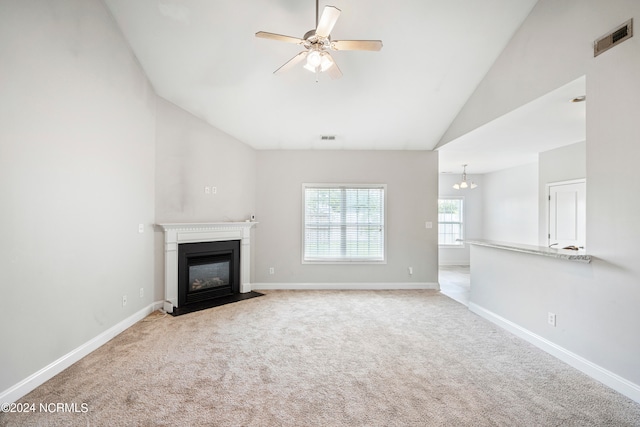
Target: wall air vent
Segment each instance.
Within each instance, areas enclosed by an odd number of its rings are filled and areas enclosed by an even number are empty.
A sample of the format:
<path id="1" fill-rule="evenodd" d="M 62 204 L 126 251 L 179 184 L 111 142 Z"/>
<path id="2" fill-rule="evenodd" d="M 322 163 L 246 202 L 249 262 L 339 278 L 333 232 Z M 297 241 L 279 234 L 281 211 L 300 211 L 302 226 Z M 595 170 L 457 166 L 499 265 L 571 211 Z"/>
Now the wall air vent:
<path id="1" fill-rule="evenodd" d="M 633 18 L 632 18 L 605 35 L 601 37 L 594 42 L 594 57 L 619 44 L 633 36 Z"/>
<path id="2" fill-rule="evenodd" d="M 334 141 L 336 138 L 336 136 L 334 135 L 322 135 L 321 138 L 322 141 Z"/>

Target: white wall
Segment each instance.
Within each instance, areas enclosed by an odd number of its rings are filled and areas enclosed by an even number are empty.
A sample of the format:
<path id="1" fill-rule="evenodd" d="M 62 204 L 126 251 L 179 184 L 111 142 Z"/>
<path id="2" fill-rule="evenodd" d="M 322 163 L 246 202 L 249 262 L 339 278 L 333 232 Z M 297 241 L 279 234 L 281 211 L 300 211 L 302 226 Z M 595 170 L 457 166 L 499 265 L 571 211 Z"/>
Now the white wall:
<path id="1" fill-rule="evenodd" d="M 483 181 L 483 192 L 484 196 L 483 207 L 483 238 L 491 240 L 498 241 L 537 245 L 538 241 L 538 165 L 534 163 L 485 174 Z"/>
<path id="2" fill-rule="evenodd" d="M 589 360 L 608 367 L 616 373 L 640 386 L 640 335 L 637 327 L 640 323 L 638 304 L 640 300 L 640 267 L 637 244 L 640 240 L 640 224 L 637 219 L 640 208 L 640 198 L 636 197 L 640 183 L 640 176 L 636 172 L 640 151 L 640 105 L 638 101 L 640 94 L 640 39 L 636 35 L 628 41 L 598 57 L 590 66 L 587 76 L 587 202 L 587 239 L 589 252 L 595 256 L 594 273 L 585 284 L 582 310 L 586 313 L 603 313 L 607 318 L 602 322 L 592 317 L 579 330 L 590 335 L 582 338 L 581 347 Z M 604 24 L 608 28 L 622 16 L 640 18 L 640 2 L 630 1 L 625 13 L 609 13 Z M 603 4 L 603 15 L 607 9 Z M 640 401 L 640 390 L 636 399 Z"/>
<path id="3" fill-rule="evenodd" d="M 0 211 L 0 323 L 2 338 L 0 346 L 0 394 L 74 349 L 151 304 L 153 284 L 153 255 L 155 94 L 103 3 L 97 0 L 76 0 L 54 1 L 17 0 L 0 2 L 0 193 L 3 207 Z M 122 307 L 122 295 L 128 295 L 127 307 Z M 144 224 L 145 233 L 138 233 L 138 224 Z M 139 288 L 146 290 L 143 298 L 139 297 Z"/>
<path id="4" fill-rule="evenodd" d="M 538 244 L 545 247 L 548 243 L 548 222 L 549 218 L 548 211 L 548 184 L 578 179 L 584 179 L 586 176 L 586 142 L 581 142 L 545 152 L 539 153 L 539 229 Z"/>
<path id="5" fill-rule="evenodd" d="M 156 221 L 161 222 L 194 222 L 243 221 L 255 212 L 256 158 L 256 151 L 250 147 L 171 103 L 159 97 L 157 109 L 156 146 L 157 171 L 156 176 Z M 205 186 L 216 187 L 217 192 L 213 194 L 205 194 Z"/>
<path id="6" fill-rule="evenodd" d="M 159 97 L 157 106 L 156 147 L 156 192 L 155 207 L 156 223 L 244 221 L 255 213 L 256 183 L 256 152 L 252 148 L 169 102 Z M 156 229 L 155 260 L 156 292 L 156 300 L 164 300 L 164 236 L 161 229 Z M 216 187 L 216 193 L 205 194 L 204 187 Z"/>
<path id="7" fill-rule="evenodd" d="M 529 16 L 451 127 L 443 141 L 470 130 L 585 74 L 587 84 L 586 145 L 587 211 L 587 235 L 589 252 L 594 258 L 588 270 L 565 286 L 547 290 L 549 299 L 559 302 L 556 311 L 559 319 L 566 318 L 567 324 L 559 337 L 542 328 L 544 338 L 619 376 L 637 387 L 636 399 L 640 400 L 640 337 L 637 330 L 640 320 L 638 305 L 640 298 L 640 267 L 637 244 L 640 240 L 640 224 L 637 219 L 640 211 L 640 198 L 634 196 L 640 187 L 640 176 L 635 172 L 640 154 L 640 103 L 640 38 L 635 36 L 594 59 L 591 45 L 595 39 L 632 17 L 640 19 L 640 3 L 636 0 L 568 0 L 561 2 L 550 0 L 539 0 Z M 527 322 L 546 322 L 543 312 L 543 317 L 527 319 Z M 568 292 L 572 298 L 562 298 Z"/>
<path id="8" fill-rule="evenodd" d="M 476 183 L 478 187 L 474 189 L 458 190 L 453 189 L 453 185 L 461 180 L 461 174 L 439 174 L 439 198 L 448 197 L 464 197 L 464 225 L 465 239 L 478 239 L 483 238 L 483 196 L 484 190 L 483 175 L 467 175 L 467 179 Z M 469 265 L 470 259 L 470 246 L 467 244 L 460 248 L 455 248 L 439 247 L 439 265 Z"/>
<path id="9" fill-rule="evenodd" d="M 637 0 L 614 0 L 606 5 L 611 8 L 603 16 L 602 9 L 605 5 L 602 0 L 577 0 L 561 1 L 539 0 L 514 36 L 441 139 L 439 146 L 443 145 L 472 130 L 520 107 L 584 75 L 587 64 L 590 59 L 586 54 L 592 47 L 592 41 L 628 18 L 628 6 Z M 541 26 L 540 22 L 546 22 L 546 28 Z M 565 49 L 569 45 L 575 49 Z"/>
<path id="10" fill-rule="evenodd" d="M 437 201 L 438 179 L 437 153 L 424 151 L 258 151 L 258 165 L 256 251 L 256 281 L 268 283 L 325 283 L 329 282 L 414 283 L 431 283 L 437 285 Z M 302 183 L 387 183 L 387 265 L 310 265 L 301 263 L 302 225 Z M 425 221 L 433 221 L 433 229 L 425 229 Z M 413 277 L 408 274 L 408 266 L 414 267 Z M 274 267 L 275 275 L 268 274 L 270 267 Z"/>

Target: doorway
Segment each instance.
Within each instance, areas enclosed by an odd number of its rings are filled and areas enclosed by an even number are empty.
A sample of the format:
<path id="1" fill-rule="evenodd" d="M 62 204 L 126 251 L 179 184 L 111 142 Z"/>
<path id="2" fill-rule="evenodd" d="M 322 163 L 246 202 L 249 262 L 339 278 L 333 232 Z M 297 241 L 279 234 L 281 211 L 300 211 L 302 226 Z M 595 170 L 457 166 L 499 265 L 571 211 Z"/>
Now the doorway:
<path id="1" fill-rule="evenodd" d="M 548 243 L 549 247 L 565 248 L 569 247 L 583 249 L 585 248 L 586 240 L 586 179 L 568 181 L 548 184 L 547 186 L 548 192 Z"/>

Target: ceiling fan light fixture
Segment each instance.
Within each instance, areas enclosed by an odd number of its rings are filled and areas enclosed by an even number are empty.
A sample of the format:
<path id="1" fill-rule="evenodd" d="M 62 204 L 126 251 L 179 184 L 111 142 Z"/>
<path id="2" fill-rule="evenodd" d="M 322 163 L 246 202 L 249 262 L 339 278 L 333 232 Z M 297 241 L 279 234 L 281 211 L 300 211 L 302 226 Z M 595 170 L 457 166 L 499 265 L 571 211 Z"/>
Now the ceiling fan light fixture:
<path id="1" fill-rule="evenodd" d="M 321 53 L 317 50 L 312 50 L 307 56 L 307 64 L 315 70 L 315 68 L 321 65 L 322 61 L 322 57 Z"/>
<path id="2" fill-rule="evenodd" d="M 321 61 L 320 65 L 321 69 L 322 72 L 326 71 L 334 65 L 334 61 L 330 55 L 325 53 L 321 57 Z"/>

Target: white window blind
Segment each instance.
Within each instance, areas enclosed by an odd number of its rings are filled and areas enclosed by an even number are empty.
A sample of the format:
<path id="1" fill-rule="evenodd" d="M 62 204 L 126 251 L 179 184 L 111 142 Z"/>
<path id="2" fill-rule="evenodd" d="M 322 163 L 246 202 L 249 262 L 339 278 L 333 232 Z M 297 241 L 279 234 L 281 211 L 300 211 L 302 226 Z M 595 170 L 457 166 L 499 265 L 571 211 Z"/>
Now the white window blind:
<path id="1" fill-rule="evenodd" d="M 304 184 L 304 222 L 303 262 L 383 262 L 385 258 L 385 185 L 338 185 Z"/>
<path id="2" fill-rule="evenodd" d="M 463 211 L 464 202 L 462 198 L 438 199 L 438 243 L 442 246 L 463 246 L 464 230 L 464 225 L 463 220 L 464 216 Z"/>

